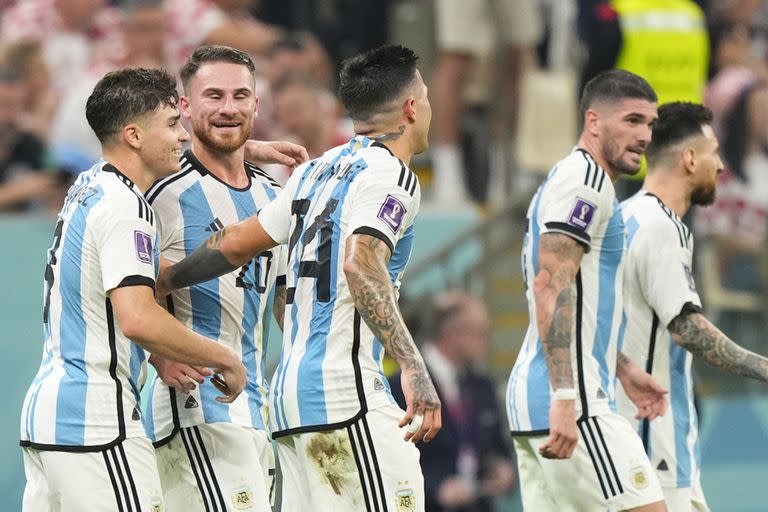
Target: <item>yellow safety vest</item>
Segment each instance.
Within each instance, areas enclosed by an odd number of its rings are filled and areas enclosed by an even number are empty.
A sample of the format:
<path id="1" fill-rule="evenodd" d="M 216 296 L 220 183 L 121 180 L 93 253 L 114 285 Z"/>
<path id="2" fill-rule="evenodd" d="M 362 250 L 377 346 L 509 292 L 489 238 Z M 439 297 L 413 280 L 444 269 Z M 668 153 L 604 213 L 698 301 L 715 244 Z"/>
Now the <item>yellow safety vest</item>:
<path id="1" fill-rule="evenodd" d="M 628 70 L 645 78 L 656 91 L 660 105 L 672 101 L 688 101 L 702 103 L 706 81 L 709 55 L 708 37 L 704 13 L 694 2 L 686 0 L 613 0 L 612 5 L 619 15 L 622 37 L 622 44 L 616 68 Z M 639 179 L 645 175 L 645 164 L 641 170 L 634 178 Z"/>

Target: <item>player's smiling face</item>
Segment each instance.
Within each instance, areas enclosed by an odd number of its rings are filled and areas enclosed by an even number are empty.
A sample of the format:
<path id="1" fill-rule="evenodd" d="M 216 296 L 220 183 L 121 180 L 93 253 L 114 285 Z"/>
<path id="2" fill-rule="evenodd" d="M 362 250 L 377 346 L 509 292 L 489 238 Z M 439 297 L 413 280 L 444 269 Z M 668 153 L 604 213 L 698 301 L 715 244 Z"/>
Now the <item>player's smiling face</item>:
<path id="1" fill-rule="evenodd" d="M 180 158 L 183 148 L 183 142 L 189 139 L 189 135 L 180 122 L 180 114 L 177 108 L 166 105 L 163 106 L 148 114 L 138 123 L 144 132 L 142 143 L 142 157 L 147 167 L 157 176 L 163 176 L 179 170 L 180 166 Z"/>
<path id="2" fill-rule="evenodd" d="M 186 118 L 190 119 L 194 136 L 206 146 L 220 152 L 228 153 L 238 150 L 247 140 L 253 125 L 259 100 L 254 93 L 254 78 L 247 67 L 229 62 L 206 62 L 201 65 L 188 84 L 188 89 L 181 101 L 182 110 Z"/>
<path id="3" fill-rule="evenodd" d="M 652 126 L 657 118 L 657 104 L 646 100 L 633 98 L 620 101 L 614 104 L 605 105 L 600 109 L 601 119 L 601 131 L 602 149 L 605 159 L 618 174 L 634 175 L 640 170 L 642 158 L 651 140 Z"/>

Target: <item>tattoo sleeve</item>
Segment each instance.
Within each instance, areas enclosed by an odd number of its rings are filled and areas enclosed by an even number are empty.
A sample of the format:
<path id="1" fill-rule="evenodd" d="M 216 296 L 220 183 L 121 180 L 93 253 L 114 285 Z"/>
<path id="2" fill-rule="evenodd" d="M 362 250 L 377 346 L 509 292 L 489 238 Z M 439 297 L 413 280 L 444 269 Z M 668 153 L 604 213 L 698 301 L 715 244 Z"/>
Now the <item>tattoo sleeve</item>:
<path id="1" fill-rule="evenodd" d="M 768 359 L 742 347 L 730 339 L 699 312 L 683 312 L 674 319 L 669 325 L 669 329 L 675 342 L 710 365 L 733 373 L 763 381 L 768 381 Z"/>
<path id="2" fill-rule="evenodd" d="M 273 305 L 273 315 L 281 331 L 284 329 L 284 317 L 287 298 L 287 287 L 284 285 L 280 285 L 275 287 L 275 291 Z"/>
<path id="3" fill-rule="evenodd" d="M 221 276 L 234 270 L 239 267 L 231 263 L 221 251 L 221 244 L 227 232 L 227 227 L 212 236 L 201 246 L 181 261 L 168 268 L 164 284 L 169 290 L 183 288 Z"/>
<path id="4" fill-rule="evenodd" d="M 406 327 L 398 306 L 395 291 L 387 269 L 387 262 L 390 256 L 390 249 L 383 241 L 370 235 L 356 234 L 348 239 L 345 266 L 347 280 L 357 311 L 373 333 L 383 344 L 387 354 L 398 362 L 403 373 L 409 372 L 413 375 L 411 383 L 416 403 L 426 409 L 433 409 L 439 405 L 439 400 L 423 360 L 411 336 Z"/>
<path id="5" fill-rule="evenodd" d="M 574 329 L 575 303 L 573 293 L 573 286 L 583 253 L 583 248 L 579 243 L 565 234 L 543 234 L 540 239 L 539 260 L 539 271 L 535 278 L 534 289 L 538 330 L 542 340 L 543 349 L 547 363 L 552 389 L 573 389 L 574 385 L 571 355 L 572 334 Z"/>

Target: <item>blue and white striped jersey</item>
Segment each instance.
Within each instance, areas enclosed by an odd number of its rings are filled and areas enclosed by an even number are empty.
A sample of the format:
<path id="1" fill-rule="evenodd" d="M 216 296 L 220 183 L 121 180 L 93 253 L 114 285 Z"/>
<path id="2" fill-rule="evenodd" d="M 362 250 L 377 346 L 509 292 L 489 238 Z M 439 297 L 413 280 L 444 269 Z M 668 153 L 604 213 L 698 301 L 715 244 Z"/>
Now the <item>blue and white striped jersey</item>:
<path id="1" fill-rule="evenodd" d="M 279 246 L 261 254 L 239 270 L 210 281 L 172 292 L 168 305 L 175 317 L 195 332 L 225 344 L 241 356 L 248 373 L 248 383 L 242 394 L 231 404 L 220 403 L 214 399 L 221 394 L 208 379 L 189 394 L 178 393 L 157 377 L 152 381 L 144 419 L 150 436 L 157 445 L 167 443 L 180 428 L 207 423 L 226 422 L 264 430 L 267 423 L 267 384 L 264 374 L 264 345 L 269 318 L 264 319 L 265 312 L 270 313 L 277 279 L 284 280 L 286 255 L 284 246 Z M 255 214 L 277 196 L 281 188 L 265 172 L 246 162 L 246 168 L 250 176 L 250 185 L 240 190 L 229 186 L 207 170 L 190 150 L 182 156 L 180 172 L 155 183 L 145 194 L 157 215 L 161 254 L 171 262 L 178 262 L 204 243 L 213 233 Z"/>
<path id="2" fill-rule="evenodd" d="M 628 321 L 622 352 L 655 377 L 658 383 L 669 390 L 670 407 L 665 415 L 650 422 L 634 420 L 636 408 L 621 389 L 617 395 L 618 411 L 637 427 L 649 457 L 663 487 L 688 487 L 698 479 L 700 457 L 698 443 L 698 422 L 693 400 L 692 355 L 672 341 L 667 325 L 687 306 L 696 309 L 702 307 L 692 275 L 693 237 L 679 217 L 655 196 L 643 190 L 621 204 L 627 231 L 627 253 L 625 271 L 625 309 Z"/>
<path id="3" fill-rule="evenodd" d="M 39 449 L 78 451 L 97 451 L 133 437 L 146 437 L 139 408 L 139 392 L 146 374 L 145 352 L 123 335 L 118 326 L 107 294 L 110 290 L 125 286 L 146 285 L 154 288 L 157 259 L 157 243 L 153 212 L 134 183 L 109 163 L 101 161 L 82 173 L 70 189 L 57 221 L 45 271 L 44 318 L 44 346 L 41 366 L 25 398 L 21 418 L 21 444 Z"/>
<path id="4" fill-rule="evenodd" d="M 537 328 L 533 281 L 538 272 L 538 256 L 540 236 L 546 233 L 562 233 L 575 239 L 586 247 L 573 288 L 573 295 L 576 299 L 575 323 L 571 348 L 573 379 L 578 392 L 577 413 L 584 417 L 615 412 L 614 388 L 616 357 L 624 327 L 622 308 L 622 273 L 625 242 L 624 224 L 611 179 L 586 151 L 577 148 L 569 156 L 557 163 L 533 197 L 528 213 L 528 227 L 522 250 L 522 265 L 525 278 L 530 322 L 524 341 L 510 376 L 507 389 L 507 412 L 512 433 L 522 435 L 543 434 L 548 431 L 551 390 L 549 375 L 541 341 Z"/>
<path id="5" fill-rule="evenodd" d="M 394 402 L 382 370 L 383 346 L 374 336 L 355 308 L 343 268 L 347 238 L 356 232 L 380 238 L 392 251 L 389 267 L 390 276 L 396 288 L 410 256 L 413 239 L 413 223 L 419 207 L 420 189 L 416 175 L 383 145 L 361 136 L 328 151 L 322 156 L 296 169 L 278 198 L 260 212 L 259 218 L 264 228 L 276 242 L 289 244 L 287 280 L 288 294 L 282 355 L 270 389 L 270 421 L 274 437 L 300 432 L 339 428 L 357 419 L 367 411 Z"/>

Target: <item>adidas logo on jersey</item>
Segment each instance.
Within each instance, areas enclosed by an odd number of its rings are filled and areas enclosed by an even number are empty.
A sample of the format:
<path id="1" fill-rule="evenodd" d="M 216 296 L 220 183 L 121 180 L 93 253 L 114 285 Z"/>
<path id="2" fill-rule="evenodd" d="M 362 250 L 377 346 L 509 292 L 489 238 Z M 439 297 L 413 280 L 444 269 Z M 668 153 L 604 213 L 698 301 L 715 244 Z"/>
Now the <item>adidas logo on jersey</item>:
<path id="1" fill-rule="evenodd" d="M 221 220 L 217 217 L 216 217 L 213 222 L 210 223 L 205 229 L 205 231 L 210 232 L 215 232 L 219 231 L 225 227 Z"/>
<path id="2" fill-rule="evenodd" d="M 604 392 L 601 388 L 598 388 L 596 396 L 598 399 L 602 399 L 606 398 L 606 394 Z"/>
<path id="3" fill-rule="evenodd" d="M 662 459 L 658 465 L 656 469 L 662 471 L 668 471 L 669 469 L 668 465 L 664 459 Z"/>
<path id="4" fill-rule="evenodd" d="M 137 408 L 139 407 L 134 407 L 132 414 L 132 420 L 135 421 L 139 421 L 141 418 L 141 414 L 139 409 Z"/>
<path id="5" fill-rule="evenodd" d="M 186 410 L 187 409 L 197 408 L 199 405 L 197 401 L 194 397 L 194 396 L 190 395 L 187 399 L 184 406 Z"/>
<path id="6" fill-rule="evenodd" d="M 385 387 L 384 385 L 379 378 L 375 378 L 374 383 L 374 390 L 376 391 L 380 391 L 384 389 Z"/>

